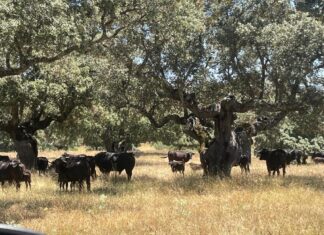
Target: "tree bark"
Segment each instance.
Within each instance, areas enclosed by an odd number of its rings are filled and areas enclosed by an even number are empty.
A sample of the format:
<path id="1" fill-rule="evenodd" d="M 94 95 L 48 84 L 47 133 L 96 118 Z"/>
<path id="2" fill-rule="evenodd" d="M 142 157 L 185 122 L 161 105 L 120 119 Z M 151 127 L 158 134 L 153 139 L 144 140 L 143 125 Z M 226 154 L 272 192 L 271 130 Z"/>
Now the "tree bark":
<path id="1" fill-rule="evenodd" d="M 209 145 L 207 151 L 200 153 L 203 155 L 202 157 L 207 165 L 207 174 L 213 176 L 230 177 L 232 167 L 238 165 L 240 159 L 244 154 L 248 157 L 250 162 L 251 154 L 251 143 L 250 138 L 244 129 L 242 128 L 234 131 L 233 125 L 236 118 L 235 110 L 237 102 L 233 96 L 230 96 L 221 101 L 218 115 L 214 117 L 214 139 Z"/>
<path id="2" fill-rule="evenodd" d="M 17 128 L 13 128 L 10 133 L 12 139 L 14 143 L 17 154 L 17 158 L 25 165 L 27 169 L 32 169 L 35 167 L 36 161 L 38 154 L 38 146 L 36 138 L 32 135 L 35 133 L 31 133 L 33 134 L 27 132 L 27 128 L 24 126 L 18 125 L 18 127 Z"/>
<path id="3" fill-rule="evenodd" d="M 113 130 L 111 126 L 107 126 L 105 131 L 104 133 L 103 140 L 105 148 L 107 152 L 116 152 L 118 148 L 118 141 L 116 140 L 116 136 L 114 136 Z"/>
<path id="4" fill-rule="evenodd" d="M 15 146 L 17 153 L 17 158 L 25 165 L 27 169 L 31 169 L 35 168 L 35 165 L 37 157 L 37 151 L 35 153 L 35 143 L 31 140 L 15 140 Z M 36 148 L 37 149 L 37 145 Z"/>

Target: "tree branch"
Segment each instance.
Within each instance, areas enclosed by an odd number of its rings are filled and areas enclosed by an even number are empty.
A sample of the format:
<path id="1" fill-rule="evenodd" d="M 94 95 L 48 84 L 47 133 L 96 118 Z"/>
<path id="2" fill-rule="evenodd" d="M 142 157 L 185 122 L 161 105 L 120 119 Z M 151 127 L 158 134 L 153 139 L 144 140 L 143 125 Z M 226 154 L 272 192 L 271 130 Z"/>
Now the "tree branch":
<path id="1" fill-rule="evenodd" d="M 153 113 L 146 111 L 146 109 L 136 105 L 131 105 L 132 108 L 134 108 L 139 111 L 146 117 L 147 117 L 150 122 L 154 127 L 159 128 L 163 127 L 163 126 L 172 121 L 178 124 L 185 125 L 187 121 L 187 117 L 180 117 L 179 115 L 173 114 L 168 115 L 157 121 L 154 116 Z"/>

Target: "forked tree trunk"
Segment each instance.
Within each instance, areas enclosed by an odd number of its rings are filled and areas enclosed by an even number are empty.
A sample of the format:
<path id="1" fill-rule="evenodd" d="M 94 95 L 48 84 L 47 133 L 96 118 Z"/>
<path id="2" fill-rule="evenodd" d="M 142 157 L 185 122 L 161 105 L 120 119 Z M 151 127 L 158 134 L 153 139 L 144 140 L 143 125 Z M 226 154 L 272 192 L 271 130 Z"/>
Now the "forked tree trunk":
<path id="1" fill-rule="evenodd" d="M 241 157 L 243 153 L 242 150 L 243 149 L 242 142 L 247 143 L 246 139 L 245 141 L 241 140 L 241 136 L 234 132 L 233 127 L 234 121 L 236 117 L 234 113 L 231 108 L 231 100 L 228 101 L 224 100 L 221 104 L 221 110 L 218 116 L 214 120 L 215 131 L 214 132 L 215 137 L 213 142 L 210 145 L 206 152 L 204 157 L 207 162 L 208 168 L 208 174 L 212 176 L 230 177 L 232 167 L 238 164 Z M 248 138 L 247 135 L 243 135 L 242 134 L 243 138 Z"/>

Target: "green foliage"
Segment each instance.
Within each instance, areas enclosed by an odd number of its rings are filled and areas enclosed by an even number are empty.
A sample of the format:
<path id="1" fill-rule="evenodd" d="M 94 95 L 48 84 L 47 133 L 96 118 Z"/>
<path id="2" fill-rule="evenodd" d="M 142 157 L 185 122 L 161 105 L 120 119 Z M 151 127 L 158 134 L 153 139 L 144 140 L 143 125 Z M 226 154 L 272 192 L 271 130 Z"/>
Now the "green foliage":
<path id="1" fill-rule="evenodd" d="M 51 1 L 14 1 L 4 0 L 0 6 L 0 78 L 0 129 L 9 133 L 19 124 L 28 122 L 31 126 L 42 123 L 37 130 L 44 130 L 36 136 L 43 147 L 84 144 L 96 148 L 104 146 L 103 140 L 108 130 L 109 138 L 119 142 L 129 132 L 132 143 L 151 141 L 171 145 L 190 145 L 195 142 L 185 136 L 185 132 L 178 124 L 186 124 L 181 118 L 219 100 L 231 92 L 240 101 L 267 102 L 268 106 L 252 106 L 248 113 L 240 114 L 237 122 L 251 122 L 259 115 L 270 115 L 297 106 L 302 110 L 293 114 L 280 126 L 257 137 L 257 145 L 308 148 L 322 148 L 323 120 L 317 117 L 323 116 L 323 55 L 324 27 L 322 22 L 313 17 L 319 12 L 311 12 L 319 1 L 305 1 L 313 5 L 308 9 L 312 14 L 296 11 L 289 1 L 262 0 L 234 1 L 202 1 L 170 0 L 152 1 L 148 0 L 134 1 L 65 1 L 61 0 Z M 194 94 L 198 105 L 186 104 L 184 94 Z M 13 71 L 18 76 L 7 76 Z M 300 3 L 297 8 L 302 9 Z"/>
<path id="2" fill-rule="evenodd" d="M 295 1 L 296 3 L 296 9 L 304 12 L 308 12 L 311 16 L 314 16 L 320 18 L 323 22 L 324 18 L 323 16 L 324 14 L 324 2 L 321 0 L 298 0 L 300 1 Z"/>
<path id="3" fill-rule="evenodd" d="M 14 147 L 9 135 L 6 132 L 0 131 L 0 151 L 5 151 L 3 152 L 12 151 L 14 150 Z"/>
<path id="4" fill-rule="evenodd" d="M 288 118 L 286 118 L 281 124 L 274 128 L 263 133 L 258 135 L 255 139 L 255 148 L 257 149 L 268 148 L 273 149 L 277 148 L 288 149 L 296 149 L 301 150 L 309 154 L 314 151 L 319 151 L 324 149 L 324 140 L 322 134 L 321 136 L 322 130 L 321 132 L 312 130 L 311 125 L 306 129 L 300 126 L 295 122 Z M 307 134 L 302 135 L 304 136 L 299 135 L 300 131 L 307 131 L 308 129 L 311 131 Z M 319 127 L 313 124 L 314 129 Z"/>
<path id="5" fill-rule="evenodd" d="M 148 120 L 132 110 L 123 109 L 118 112 L 107 111 L 101 106 L 98 104 L 91 107 L 79 107 L 74 110 L 64 122 L 60 123 L 56 122 L 49 126 L 46 130 L 38 132 L 37 139 L 42 149 L 71 148 L 80 145 L 85 145 L 97 149 L 105 149 L 105 135 L 108 127 L 109 129 L 108 138 L 118 142 L 124 139 L 129 133 L 129 138 L 132 145 L 135 147 L 144 142 L 157 142 L 164 146 L 174 146 L 175 148 L 184 147 L 192 147 L 196 142 L 185 135 L 181 127 L 171 123 L 161 128 L 157 129 L 152 126 Z"/>
<path id="6" fill-rule="evenodd" d="M 83 58 L 67 57 L 64 60 L 58 61 L 49 65 L 45 65 L 34 67 L 21 76 L 7 77 L 0 80 L 0 89 L 2 97 L 0 101 L 0 130 L 5 131 L 10 134 L 11 138 L 15 138 L 14 130 L 19 125 L 23 123 L 28 123 L 28 126 L 31 130 L 32 135 L 37 130 L 45 129 L 54 121 L 63 122 L 75 107 L 90 105 L 93 99 L 92 93 L 94 84 L 89 72 L 89 67 L 83 65 Z"/>

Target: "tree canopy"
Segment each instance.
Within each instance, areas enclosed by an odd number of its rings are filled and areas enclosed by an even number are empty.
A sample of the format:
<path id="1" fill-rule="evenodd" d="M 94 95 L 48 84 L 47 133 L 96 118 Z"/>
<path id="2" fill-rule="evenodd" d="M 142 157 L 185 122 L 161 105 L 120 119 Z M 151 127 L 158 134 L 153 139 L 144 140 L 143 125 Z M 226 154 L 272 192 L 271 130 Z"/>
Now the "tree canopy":
<path id="1" fill-rule="evenodd" d="M 17 141 L 17 130 L 23 126 L 26 140 L 28 135 L 35 136 L 39 130 L 45 130 L 46 135 L 60 136 L 60 134 L 82 137 L 85 143 L 98 147 L 109 127 L 114 138 L 121 138 L 120 129 L 133 133 L 133 142 L 152 140 L 181 139 L 184 133 L 202 144 L 224 134 L 225 142 L 233 128 L 241 127 L 252 137 L 263 131 L 270 136 L 269 130 L 283 120 L 290 127 L 285 129 L 296 138 L 316 139 L 324 133 L 322 128 L 309 128 L 319 126 L 323 124 L 324 56 L 324 27 L 322 18 L 317 14 L 320 4 L 315 3 L 307 8 L 298 1 L 295 5 L 290 1 L 259 0 L 237 1 L 191 1 L 181 0 L 101 1 L 97 0 L 17 1 L 7 0 L 0 5 L 0 75 L 1 105 L 0 130 L 9 133 L 12 139 Z M 194 128 L 188 128 L 188 119 L 194 117 L 197 122 Z M 148 122 L 153 125 L 149 128 L 144 128 Z M 137 131 L 140 125 L 144 133 Z M 74 125 L 73 131 L 66 131 Z M 163 128 L 160 132 L 153 128 Z M 160 133 L 152 137 L 152 132 Z"/>
<path id="2" fill-rule="evenodd" d="M 298 111 L 307 113 L 311 107 L 321 105 L 323 101 L 323 48 L 324 30 L 322 22 L 305 14 L 295 11 L 288 1 L 237 1 L 229 3 L 217 3 L 202 7 L 194 3 L 182 2 L 164 4 L 138 27 L 126 30 L 116 38 L 118 49 L 113 48 L 115 55 L 124 66 L 123 77 L 113 86 L 116 91 L 113 96 L 118 102 L 136 109 L 149 119 L 154 126 L 159 127 L 170 121 L 183 124 L 190 113 L 194 113 L 206 127 L 211 126 L 206 119 L 216 116 L 218 112 L 208 105 L 231 93 L 238 99 L 233 111 L 240 113 L 253 112 L 257 115 L 280 117 L 279 121 L 290 112 Z M 171 7 L 178 10 L 170 12 Z M 126 90 L 126 95 L 119 90 Z"/>

